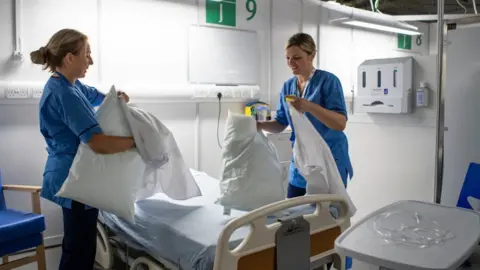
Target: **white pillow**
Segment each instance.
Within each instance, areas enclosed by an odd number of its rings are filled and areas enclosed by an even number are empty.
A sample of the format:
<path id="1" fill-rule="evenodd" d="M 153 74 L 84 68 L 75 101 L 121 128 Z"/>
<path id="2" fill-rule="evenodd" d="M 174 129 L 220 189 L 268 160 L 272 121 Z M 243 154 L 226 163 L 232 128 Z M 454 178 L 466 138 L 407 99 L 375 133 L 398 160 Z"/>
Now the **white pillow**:
<path id="1" fill-rule="evenodd" d="M 246 211 L 250 211 L 271 203 L 285 199 L 282 169 L 275 147 L 262 132 L 257 132 L 256 121 L 251 117 L 238 114 L 234 114 L 229 111 L 225 129 L 225 133 L 224 144 L 222 152 L 222 162 L 220 186 L 221 195 L 217 202 L 225 207 L 228 211 L 229 208 Z"/>
<path id="2" fill-rule="evenodd" d="M 128 151 L 121 153 L 106 155 L 98 154 L 92 151 L 88 145 L 81 144 L 75 157 L 68 176 L 66 180 L 59 191 L 56 196 L 72 199 L 85 204 L 105 211 L 134 223 L 135 203 L 137 198 L 137 194 L 140 190 L 143 184 L 146 165 L 136 149 L 132 149 Z M 120 101 L 116 94 L 116 92 L 113 87 L 111 91 L 107 96 L 97 112 L 97 120 L 105 135 L 126 136 L 133 136 L 119 103 Z"/>

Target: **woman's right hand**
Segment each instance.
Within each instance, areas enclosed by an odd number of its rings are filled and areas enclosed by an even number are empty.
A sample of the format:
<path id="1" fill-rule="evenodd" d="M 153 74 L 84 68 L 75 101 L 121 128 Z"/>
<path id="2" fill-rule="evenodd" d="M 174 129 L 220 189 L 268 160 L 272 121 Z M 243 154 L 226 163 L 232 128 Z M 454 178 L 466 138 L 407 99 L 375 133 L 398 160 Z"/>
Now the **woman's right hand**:
<path id="1" fill-rule="evenodd" d="M 262 131 L 263 129 L 263 121 L 257 121 L 256 124 L 257 131 Z"/>
<path id="2" fill-rule="evenodd" d="M 136 148 L 137 147 L 135 141 L 133 137 L 132 138 L 132 147 L 130 148 Z"/>
<path id="3" fill-rule="evenodd" d="M 279 133 L 286 129 L 287 126 L 284 126 L 279 123 L 275 120 L 272 120 L 268 121 L 257 121 L 257 130 L 259 131 L 263 130 L 272 133 Z"/>

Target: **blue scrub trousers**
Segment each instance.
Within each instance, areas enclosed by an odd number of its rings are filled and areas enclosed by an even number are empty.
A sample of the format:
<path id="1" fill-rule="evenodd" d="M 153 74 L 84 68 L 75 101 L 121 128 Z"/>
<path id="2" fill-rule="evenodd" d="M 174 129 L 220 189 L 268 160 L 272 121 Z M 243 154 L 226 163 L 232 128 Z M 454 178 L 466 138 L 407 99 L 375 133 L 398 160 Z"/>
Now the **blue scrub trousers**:
<path id="1" fill-rule="evenodd" d="M 303 196 L 306 194 L 306 188 L 304 188 L 298 187 L 289 183 L 287 190 L 287 198 L 291 198 Z M 339 167 L 339 172 L 343 182 L 344 182 L 345 187 L 347 186 L 348 176 L 348 171 L 344 168 L 342 166 L 341 170 Z"/>
<path id="2" fill-rule="evenodd" d="M 89 270 L 93 269 L 95 262 L 96 248 L 96 244 L 98 209 L 85 209 L 85 205 L 76 201 L 72 201 L 72 209 L 64 208 L 63 209 L 64 236 L 62 246 L 62 255 L 60 263 L 59 270 Z"/>

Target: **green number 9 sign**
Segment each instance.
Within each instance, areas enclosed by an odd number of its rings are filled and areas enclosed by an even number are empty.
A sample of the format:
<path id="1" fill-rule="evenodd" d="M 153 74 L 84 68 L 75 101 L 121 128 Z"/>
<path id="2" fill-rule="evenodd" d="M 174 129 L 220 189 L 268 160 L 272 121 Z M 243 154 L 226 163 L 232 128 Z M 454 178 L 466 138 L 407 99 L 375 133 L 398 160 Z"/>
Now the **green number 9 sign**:
<path id="1" fill-rule="evenodd" d="M 246 9 L 250 14 L 250 16 L 246 19 L 249 20 L 250 20 L 254 18 L 256 14 L 257 10 L 257 4 L 255 0 L 247 0 L 246 3 Z"/>

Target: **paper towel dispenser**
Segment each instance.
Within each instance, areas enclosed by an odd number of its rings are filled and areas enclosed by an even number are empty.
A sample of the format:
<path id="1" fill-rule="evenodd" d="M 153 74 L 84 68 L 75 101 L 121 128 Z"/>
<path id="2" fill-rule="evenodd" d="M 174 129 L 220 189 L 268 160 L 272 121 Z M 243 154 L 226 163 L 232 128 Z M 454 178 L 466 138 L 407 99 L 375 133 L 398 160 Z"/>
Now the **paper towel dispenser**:
<path id="1" fill-rule="evenodd" d="M 358 68 L 358 79 L 357 94 L 355 98 L 355 112 L 374 113 L 406 114 L 412 112 L 413 98 L 412 94 L 413 82 L 413 57 L 401 57 L 397 58 L 373 59 L 364 61 Z"/>

